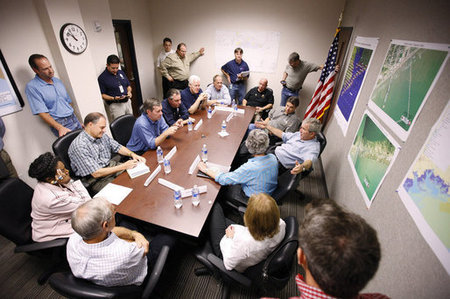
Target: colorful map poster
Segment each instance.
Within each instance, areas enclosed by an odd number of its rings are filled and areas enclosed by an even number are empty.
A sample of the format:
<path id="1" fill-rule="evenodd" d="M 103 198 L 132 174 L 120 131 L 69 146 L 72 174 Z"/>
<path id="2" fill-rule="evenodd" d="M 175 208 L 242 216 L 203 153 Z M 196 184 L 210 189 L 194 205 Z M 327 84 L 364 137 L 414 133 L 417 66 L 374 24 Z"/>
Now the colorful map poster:
<path id="1" fill-rule="evenodd" d="M 378 43 L 378 38 L 372 38 L 360 37 L 356 37 L 350 60 L 348 63 L 337 104 L 338 109 L 335 109 L 334 115 L 345 136 L 355 107 L 359 97 L 359 95 L 372 59 L 373 55 Z"/>
<path id="2" fill-rule="evenodd" d="M 348 160 L 351 166 L 356 183 L 361 193 L 368 208 L 370 208 L 374 198 L 382 183 L 386 175 L 389 171 L 399 152 L 399 146 L 395 141 L 379 124 L 367 110 L 362 118 L 362 120 L 351 147 L 348 156 Z"/>
<path id="3" fill-rule="evenodd" d="M 450 104 L 448 103 L 445 109 L 431 131 L 426 141 L 408 172 L 405 178 L 398 189 L 398 194 L 415 222 L 422 235 L 443 265 L 450 276 L 450 197 L 449 193 L 450 175 L 450 159 L 449 155 L 450 141 Z"/>
<path id="4" fill-rule="evenodd" d="M 386 123 L 402 141 L 406 140 L 417 117 L 440 74 L 448 58 L 448 54 L 450 45 L 446 44 L 435 44 L 396 40 L 392 40 L 369 102 L 369 108 Z"/>

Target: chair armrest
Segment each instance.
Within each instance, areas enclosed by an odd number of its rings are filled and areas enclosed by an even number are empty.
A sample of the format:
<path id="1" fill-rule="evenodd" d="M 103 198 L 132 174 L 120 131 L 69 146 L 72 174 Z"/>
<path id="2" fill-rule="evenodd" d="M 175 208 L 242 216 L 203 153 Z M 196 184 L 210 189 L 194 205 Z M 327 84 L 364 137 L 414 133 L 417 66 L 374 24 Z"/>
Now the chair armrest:
<path id="1" fill-rule="evenodd" d="M 15 253 L 28 252 L 38 251 L 40 250 L 52 248 L 65 246 L 67 244 L 68 238 L 59 238 L 61 239 L 50 240 L 52 241 L 38 242 L 34 243 L 25 245 L 17 246 L 14 251 Z"/>
<path id="2" fill-rule="evenodd" d="M 162 248 L 152 271 L 149 278 L 142 295 L 142 298 L 149 298 L 158 282 L 164 267 L 170 250 L 169 246 L 166 245 L 162 247 Z"/>
<path id="3" fill-rule="evenodd" d="M 242 274 L 234 270 L 228 271 L 225 267 L 223 261 L 218 257 L 213 254 L 208 254 L 207 258 L 220 272 L 220 273 L 226 277 L 235 281 L 248 288 L 250 288 L 251 284 L 251 280 Z"/>

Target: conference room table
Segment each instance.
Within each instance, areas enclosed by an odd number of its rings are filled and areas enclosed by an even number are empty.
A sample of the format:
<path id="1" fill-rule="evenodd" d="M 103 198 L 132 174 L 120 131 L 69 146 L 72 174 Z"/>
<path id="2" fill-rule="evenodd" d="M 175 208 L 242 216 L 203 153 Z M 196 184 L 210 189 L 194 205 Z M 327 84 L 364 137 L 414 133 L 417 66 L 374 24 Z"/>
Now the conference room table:
<path id="1" fill-rule="evenodd" d="M 189 169 L 197 155 L 201 156 L 201 151 L 203 144 L 207 145 L 209 162 L 225 166 L 230 166 L 244 136 L 248 126 L 254 115 L 255 107 L 238 107 L 245 110 L 244 114 L 237 113 L 227 124 L 228 136 L 224 137 L 219 136 L 222 122 L 229 116 L 230 112 L 222 111 L 216 111 L 211 119 L 207 119 L 207 113 L 204 109 L 190 116 L 196 119 L 194 126 L 202 119 L 203 123 L 197 131 L 188 131 L 187 125 L 178 129 L 176 133 L 162 143 L 161 147 L 165 156 L 176 145 L 177 151 L 170 160 L 171 170 L 170 174 L 165 174 L 163 165 L 161 163 L 161 170 L 148 186 L 143 186 L 146 180 L 158 165 L 156 155 L 156 150 L 150 150 L 143 154 L 146 159 L 146 165 L 150 167 L 150 173 L 131 179 L 125 171 L 112 182 L 115 184 L 125 186 L 133 189 L 129 195 L 119 204 L 116 210 L 119 213 L 151 224 L 189 237 L 198 238 L 207 219 L 221 186 L 212 179 L 198 177 L 196 168 L 192 175 L 188 174 Z M 194 185 L 207 186 L 207 192 L 199 194 L 200 202 L 198 206 L 193 206 L 190 196 L 183 198 L 183 206 L 177 210 L 174 205 L 174 191 L 169 188 L 158 183 L 158 178 L 162 178 L 186 189 L 192 188 Z"/>

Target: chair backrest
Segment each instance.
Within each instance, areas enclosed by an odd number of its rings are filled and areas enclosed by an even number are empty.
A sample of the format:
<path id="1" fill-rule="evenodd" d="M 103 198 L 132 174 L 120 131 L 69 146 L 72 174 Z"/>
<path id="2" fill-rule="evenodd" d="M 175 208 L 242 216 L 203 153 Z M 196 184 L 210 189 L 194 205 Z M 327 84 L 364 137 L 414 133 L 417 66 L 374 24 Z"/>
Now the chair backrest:
<path id="1" fill-rule="evenodd" d="M 295 259 L 298 246 L 298 222 L 295 216 L 290 216 L 285 218 L 286 228 L 285 237 L 277 248 L 270 254 L 266 260 L 258 264 L 247 269 L 244 274 L 249 277 L 257 288 L 264 290 L 274 290 L 272 289 L 281 290 L 287 283 L 291 277 L 292 264 Z"/>
<path id="2" fill-rule="evenodd" d="M 320 149 L 319 156 L 320 158 L 320 154 L 321 155 L 323 151 L 326 146 L 327 142 L 325 135 L 321 132 L 319 132 L 316 136 L 316 137 L 320 144 Z"/>
<path id="3" fill-rule="evenodd" d="M 0 234 L 13 242 L 17 245 L 23 245 L 32 243 L 31 228 L 31 202 L 33 194 L 33 189 L 24 182 L 18 178 L 11 178 L 0 181 Z"/>
<path id="4" fill-rule="evenodd" d="M 72 177 L 75 177 L 75 175 L 71 168 L 70 157 L 69 159 L 68 150 L 72 142 L 79 134 L 82 130 L 83 129 L 78 129 L 80 130 L 76 130 L 69 132 L 65 135 L 60 137 L 52 144 L 52 148 L 55 155 L 59 157 L 64 164 L 67 170 L 68 169 L 69 170 Z"/>
<path id="5" fill-rule="evenodd" d="M 170 250 L 169 246 L 164 245 L 161 250 L 151 272 L 147 276 L 147 281 L 146 285 L 139 286 L 133 285 L 113 287 L 106 287 L 95 284 L 87 280 L 77 278 L 70 272 L 53 273 L 49 279 L 49 283 L 53 289 L 62 295 L 71 298 L 150 298 L 160 277 L 166 262 Z"/>
<path id="6" fill-rule="evenodd" d="M 124 146 L 127 144 L 131 136 L 134 124 L 135 124 L 136 118 L 132 115 L 127 115 L 127 114 L 119 117 L 112 122 L 111 121 L 110 127 L 113 138 L 119 143 Z"/>
<path id="7" fill-rule="evenodd" d="M 278 177 L 278 183 L 277 187 L 272 195 L 273 199 L 274 198 L 278 205 L 281 205 L 283 201 L 288 195 L 291 191 L 295 190 L 297 186 L 301 176 L 297 174 L 292 174 L 290 173 L 290 169 L 288 169 L 282 174 Z"/>

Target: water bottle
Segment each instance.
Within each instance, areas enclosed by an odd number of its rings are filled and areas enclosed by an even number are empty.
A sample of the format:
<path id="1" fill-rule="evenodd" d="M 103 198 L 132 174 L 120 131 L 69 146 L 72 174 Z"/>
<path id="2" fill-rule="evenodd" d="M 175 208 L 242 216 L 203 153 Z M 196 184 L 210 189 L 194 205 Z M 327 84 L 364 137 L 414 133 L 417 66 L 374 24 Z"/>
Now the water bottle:
<path id="1" fill-rule="evenodd" d="M 227 127 L 226 122 L 224 119 L 221 126 L 221 132 L 224 133 L 226 132 L 226 125 Z"/>
<path id="2" fill-rule="evenodd" d="M 212 118 L 212 110 L 211 106 L 209 106 L 207 112 L 207 118 L 210 119 Z"/>
<path id="3" fill-rule="evenodd" d="M 163 162 L 164 166 L 164 172 L 167 174 L 169 174 L 171 171 L 170 161 L 169 160 L 164 158 Z"/>
<path id="4" fill-rule="evenodd" d="M 199 194 L 199 190 L 197 186 L 198 185 L 194 185 L 192 189 L 192 203 L 194 206 L 198 206 L 199 202 L 200 204 Z"/>
<path id="5" fill-rule="evenodd" d="M 238 109 L 237 104 L 235 99 L 233 99 L 232 104 L 233 111 L 233 115 L 235 116 L 237 115 L 237 111 Z"/>
<path id="6" fill-rule="evenodd" d="M 178 189 L 177 188 L 174 192 L 174 206 L 178 209 L 182 207 L 183 203 L 181 197 L 181 191 Z"/>
<path id="7" fill-rule="evenodd" d="M 203 162 L 206 162 L 208 160 L 207 155 L 207 147 L 205 143 L 202 148 L 201 154 L 201 158 Z"/>
<path id="8" fill-rule="evenodd" d="M 191 119 L 189 117 L 188 122 L 188 131 L 192 131 L 193 129 L 193 124 Z"/>
<path id="9" fill-rule="evenodd" d="M 156 152 L 157 157 L 157 161 L 159 164 L 163 163 L 163 151 L 160 146 L 158 146 Z"/>

